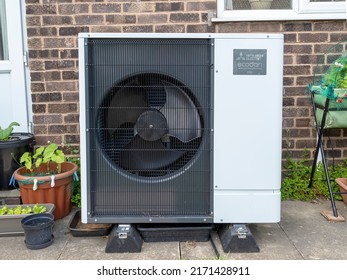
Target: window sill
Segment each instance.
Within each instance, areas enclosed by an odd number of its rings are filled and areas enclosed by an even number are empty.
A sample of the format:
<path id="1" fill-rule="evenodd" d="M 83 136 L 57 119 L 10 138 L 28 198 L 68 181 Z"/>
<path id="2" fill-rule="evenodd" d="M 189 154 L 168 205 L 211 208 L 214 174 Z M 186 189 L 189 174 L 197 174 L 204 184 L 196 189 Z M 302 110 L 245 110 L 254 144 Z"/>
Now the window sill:
<path id="1" fill-rule="evenodd" d="M 289 21 L 310 20 L 346 20 L 346 16 L 345 14 L 336 16 L 326 15 L 320 15 L 318 18 L 316 14 L 313 14 L 309 15 L 302 15 L 294 17 L 284 17 L 274 16 L 270 18 L 268 17 L 270 16 L 264 17 L 260 16 L 254 17 L 243 17 L 235 15 L 236 16 L 230 17 L 232 16 L 226 17 L 217 17 L 211 18 L 211 21 L 215 23 L 224 22 L 231 22 L 252 21 Z"/>

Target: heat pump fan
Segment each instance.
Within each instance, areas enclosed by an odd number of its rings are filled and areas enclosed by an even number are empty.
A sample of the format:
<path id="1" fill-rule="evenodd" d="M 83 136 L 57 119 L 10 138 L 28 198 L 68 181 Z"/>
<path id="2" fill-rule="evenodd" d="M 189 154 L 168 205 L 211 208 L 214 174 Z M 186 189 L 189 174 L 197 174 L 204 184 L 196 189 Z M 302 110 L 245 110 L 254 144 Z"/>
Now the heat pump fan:
<path id="1" fill-rule="evenodd" d="M 81 166 L 82 198 L 82 221 L 93 223 L 133 224 L 138 223 L 239 223 L 278 222 L 280 215 L 280 192 L 281 176 L 283 39 L 283 35 L 252 34 L 106 34 L 80 33 L 79 39 Z"/>
<path id="2" fill-rule="evenodd" d="M 112 162 L 121 169 L 137 176 L 149 177 L 162 176 L 176 171 L 189 162 L 196 152 L 201 140 L 203 124 L 197 106 L 190 97 L 190 93 L 183 85 L 166 76 L 152 73 L 135 75 L 123 81 L 112 89 L 105 100 L 99 115 L 101 145 Z"/>

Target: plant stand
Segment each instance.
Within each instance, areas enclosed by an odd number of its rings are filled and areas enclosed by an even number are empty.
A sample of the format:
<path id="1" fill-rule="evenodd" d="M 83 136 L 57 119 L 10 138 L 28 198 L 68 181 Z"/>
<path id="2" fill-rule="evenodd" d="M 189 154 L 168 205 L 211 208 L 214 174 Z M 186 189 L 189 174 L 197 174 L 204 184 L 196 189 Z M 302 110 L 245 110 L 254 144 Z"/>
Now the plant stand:
<path id="1" fill-rule="evenodd" d="M 331 181 L 328 171 L 328 166 L 324 150 L 323 137 L 324 131 L 330 128 L 347 128 L 347 119 L 346 124 L 340 123 L 336 127 L 331 123 L 327 125 L 328 113 L 332 113 L 336 114 L 340 113 L 345 114 L 347 111 L 347 106 L 341 106 L 341 108 L 337 108 L 336 106 L 332 106 L 330 98 L 326 98 L 317 102 L 317 98 L 315 98 L 316 91 L 311 89 L 310 92 L 311 96 L 311 100 L 313 107 L 316 129 L 317 136 L 317 140 L 312 169 L 309 181 L 309 187 L 312 187 L 313 179 L 316 168 L 319 152 L 321 155 L 323 165 L 330 198 L 331 201 L 332 213 L 328 211 L 323 211 L 321 214 L 327 219 L 331 221 L 345 221 L 344 217 L 338 213 L 334 197 L 335 194 L 346 194 L 347 192 L 333 192 Z M 347 103 L 347 100 L 342 101 Z"/>

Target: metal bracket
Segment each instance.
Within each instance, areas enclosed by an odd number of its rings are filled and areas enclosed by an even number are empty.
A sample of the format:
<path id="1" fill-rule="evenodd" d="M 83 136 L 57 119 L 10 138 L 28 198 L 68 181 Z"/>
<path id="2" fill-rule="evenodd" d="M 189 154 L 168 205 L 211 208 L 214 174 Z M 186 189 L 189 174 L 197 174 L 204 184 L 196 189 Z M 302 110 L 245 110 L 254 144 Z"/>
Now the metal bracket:
<path id="1" fill-rule="evenodd" d="M 122 253 L 141 252 L 143 240 L 141 236 L 137 230 L 134 225 L 128 224 L 121 224 L 114 226 L 109 235 L 107 244 L 105 250 L 106 253 Z"/>
<path id="2" fill-rule="evenodd" d="M 234 226 L 233 224 L 233 230 L 236 231 L 237 236 L 242 239 L 247 238 L 247 233 L 249 232 L 246 226 L 244 225 L 239 224 L 235 224 Z"/>
<path id="3" fill-rule="evenodd" d="M 128 224 L 119 224 L 117 228 L 117 232 L 119 240 L 120 239 L 125 239 L 127 238 L 129 233 L 130 233 L 130 225 Z"/>
<path id="4" fill-rule="evenodd" d="M 258 246 L 249 228 L 244 224 L 235 224 L 233 225 L 223 225 L 218 231 L 223 249 L 224 253 L 241 253 L 258 252 L 260 251 Z"/>

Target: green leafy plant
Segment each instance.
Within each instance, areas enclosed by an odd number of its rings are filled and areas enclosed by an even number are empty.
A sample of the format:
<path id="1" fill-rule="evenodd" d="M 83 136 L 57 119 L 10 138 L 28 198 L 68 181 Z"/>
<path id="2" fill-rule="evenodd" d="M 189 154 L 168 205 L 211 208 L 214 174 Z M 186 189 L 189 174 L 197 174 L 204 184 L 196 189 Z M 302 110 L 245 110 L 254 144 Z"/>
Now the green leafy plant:
<path id="1" fill-rule="evenodd" d="M 309 180 L 311 171 L 311 169 L 308 165 L 307 152 L 304 153 L 304 158 L 300 160 L 296 161 L 290 158 L 287 158 L 287 163 L 284 169 L 281 190 L 282 199 L 285 200 L 289 199 L 306 200 L 310 200 L 315 197 L 315 193 L 313 189 L 308 187 Z"/>
<path id="2" fill-rule="evenodd" d="M 347 88 L 347 57 L 342 57 L 338 59 L 330 66 L 330 67 L 325 75 L 323 76 L 322 83 L 323 86 L 329 86 L 333 88 Z"/>
<path id="3" fill-rule="evenodd" d="M 343 103 L 343 100 L 347 98 L 347 56 L 342 56 L 335 61 L 330 66 L 322 78 L 318 85 L 310 85 L 311 90 L 318 94 L 324 95 L 328 98 L 338 103 Z"/>
<path id="4" fill-rule="evenodd" d="M 33 155 L 29 152 L 24 152 L 20 159 L 20 163 L 25 165 L 25 166 L 28 170 L 33 171 L 35 166 L 35 168 L 39 168 L 41 164 L 45 164 L 49 165 L 50 162 L 54 162 L 57 163 L 57 173 L 61 173 L 61 163 L 65 162 L 65 156 L 62 150 L 58 149 L 58 145 L 54 143 L 52 143 L 45 147 L 42 146 L 36 149 L 34 154 Z"/>
<path id="5" fill-rule="evenodd" d="M 16 122 L 12 122 L 7 128 L 3 129 L 2 129 L 0 125 L 0 141 L 7 141 L 9 139 L 12 132 L 14 128 L 14 126 L 19 126 L 19 123 Z"/>
<path id="6" fill-rule="evenodd" d="M 32 214 L 45 213 L 47 209 L 46 208 L 44 205 L 35 204 L 33 207 L 27 206 L 18 205 L 18 206 L 11 208 L 8 207 L 8 205 L 4 205 L 4 206 L 0 208 L 0 216 L 3 215 L 13 215 L 28 214 Z"/>
<path id="7" fill-rule="evenodd" d="M 321 196 L 328 197 L 329 199 L 329 193 L 326 180 L 324 168 L 322 163 L 321 163 L 317 165 L 317 169 L 316 169 L 314 178 L 313 185 L 316 190 L 317 194 Z M 339 186 L 338 185 L 335 181 L 336 178 L 347 178 L 347 160 L 345 160 L 340 163 L 336 165 L 330 167 L 328 171 L 329 172 L 329 176 L 331 180 L 332 190 L 334 192 L 339 192 L 340 190 Z M 333 196 L 337 200 L 342 200 L 342 199 L 341 195 L 337 195 L 337 194 Z"/>
<path id="8" fill-rule="evenodd" d="M 80 180 L 74 180 L 73 189 L 73 193 L 71 197 L 71 202 L 78 207 L 81 208 L 81 189 Z M 75 163 L 78 167 L 77 175 L 79 179 L 80 177 L 80 158 L 76 156 L 72 156 L 68 158 L 67 161 Z M 72 150 L 73 154 L 78 155 L 79 153 L 79 149 L 75 148 L 77 149 Z"/>
<path id="9" fill-rule="evenodd" d="M 323 165 L 321 162 L 317 164 L 311 188 L 309 188 L 309 181 L 312 168 L 309 163 L 308 156 L 306 152 L 301 160 L 296 160 L 287 158 L 287 163 L 284 167 L 281 190 L 282 198 L 284 200 L 293 199 L 306 201 L 323 197 L 330 198 Z M 335 166 L 331 166 L 328 170 L 333 192 L 339 192 L 339 187 L 335 182 L 336 178 L 347 178 L 347 160 L 345 160 Z M 339 194 L 334 195 L 335 200 L 343 200 Z"/>

